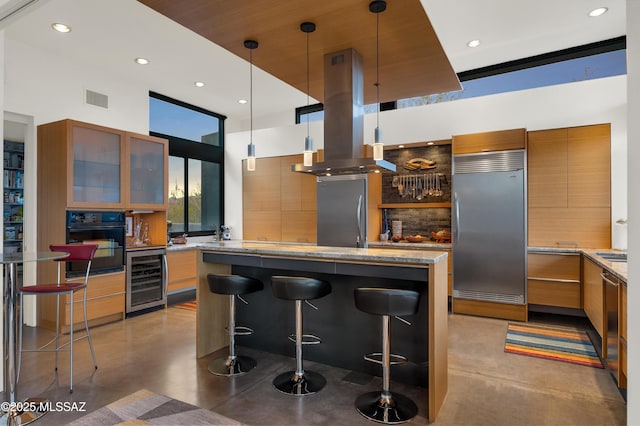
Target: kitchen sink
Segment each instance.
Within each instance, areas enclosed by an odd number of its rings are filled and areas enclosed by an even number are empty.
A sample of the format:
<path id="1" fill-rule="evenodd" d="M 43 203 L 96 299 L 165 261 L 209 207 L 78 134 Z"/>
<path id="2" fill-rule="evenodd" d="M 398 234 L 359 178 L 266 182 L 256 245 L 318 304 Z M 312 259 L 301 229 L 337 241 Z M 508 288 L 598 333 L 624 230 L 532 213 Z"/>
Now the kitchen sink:
<path id="1" fill-rule="evenodd" d="M 602 252 L 596 252 L 595 254 L 610 262 L 627 262 L 627 253 L 622 253 Z"/>

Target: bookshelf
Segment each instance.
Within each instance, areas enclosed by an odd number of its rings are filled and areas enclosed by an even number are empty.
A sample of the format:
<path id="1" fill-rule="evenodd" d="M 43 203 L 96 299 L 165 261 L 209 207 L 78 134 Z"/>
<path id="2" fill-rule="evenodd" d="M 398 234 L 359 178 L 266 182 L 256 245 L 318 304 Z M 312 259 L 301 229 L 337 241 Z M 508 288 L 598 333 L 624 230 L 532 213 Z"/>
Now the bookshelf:
<path id="1" fill-rule="evenodd" d="M 5 139 L 3 150 L 4 150 L 3 175 L 3 249 L 4 253 L 17 252 L 22 251 L 24 206 L 24 144 L 20 142 L 6 141 Z"/>

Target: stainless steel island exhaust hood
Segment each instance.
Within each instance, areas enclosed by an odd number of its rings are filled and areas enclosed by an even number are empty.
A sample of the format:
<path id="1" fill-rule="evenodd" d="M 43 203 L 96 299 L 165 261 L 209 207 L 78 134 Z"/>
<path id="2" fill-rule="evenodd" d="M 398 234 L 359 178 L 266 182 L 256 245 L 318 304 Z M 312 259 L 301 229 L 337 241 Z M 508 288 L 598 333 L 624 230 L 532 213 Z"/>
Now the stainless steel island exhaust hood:
<path id="1" fill-rule="evenodd" d="M 363 96 L 363 71 L 361 55 L 352 48 L 341 51 L 324 55 L 324 161 L 306 167 L 302 163 L 292 165 L 290 170 L 319 176 L 355 174 L 386 170 L 396 172 L 396 165 L 384 160 L 375 160 L 363 157 L 363 137 L 364 119 Z"/>

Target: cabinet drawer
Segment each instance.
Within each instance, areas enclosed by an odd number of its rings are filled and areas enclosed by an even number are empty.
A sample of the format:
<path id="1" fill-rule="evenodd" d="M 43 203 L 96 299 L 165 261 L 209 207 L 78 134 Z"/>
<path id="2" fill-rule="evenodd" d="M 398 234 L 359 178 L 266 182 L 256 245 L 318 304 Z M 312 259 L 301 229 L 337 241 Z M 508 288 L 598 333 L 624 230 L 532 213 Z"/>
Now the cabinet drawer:
<path id="1" fill-rule="evenodd" d="M 530 253 L 528 256 L 528 278 L 535 280 L 540 279 L 561 280 L 567 280 L 580 281 L 580 254 L 548 254 Z"/>
<path id="2" fill-rule="evenodd" d="M 168 281 L 171 283 L 188 279 L 194 279 L 197 275 L 197 250 L 186 250 L 182 251 L 171 251 L 167 253 L 168 273 Z"/>
<path id="3" fill-rule="evenodd" d="M 110 295 L 89 300 L 87 300 L 87 319 L 90 321 L 99 318 L 125 312 L 125 292 L 118 294 Z M 82 302 L 78 303 L 74 303 L 74 323 L 76 324 L 83 321 L 84 319 Z M 70 323 L 70 303 L 65 303 L 65 319 L 63 325 L 68 326 Z"/>
<path id="4" fill-rule="evenodd" d="M 581 308 L 581 289 L 580 282 L 574 282 L 552 281 L 528 279 L 527 300 L 529 304 L 534 304 L 572 308 Z"/>
<path id="5" fill-rule="evenodd" d="M 89 277 L 87 289 L 87 300 L 94 298 L 113 294 L 125 292 L 125 272 L 116 272 L 118 273 L 95 275 Z M 77 291 L 74 295 L 74 300 L 82 302 L 82 291 Z M 83 278 L 79 278 L 77 281 L 74 279 L 67 280 L 67 282 L 72 282 L 83 281 Z"/>

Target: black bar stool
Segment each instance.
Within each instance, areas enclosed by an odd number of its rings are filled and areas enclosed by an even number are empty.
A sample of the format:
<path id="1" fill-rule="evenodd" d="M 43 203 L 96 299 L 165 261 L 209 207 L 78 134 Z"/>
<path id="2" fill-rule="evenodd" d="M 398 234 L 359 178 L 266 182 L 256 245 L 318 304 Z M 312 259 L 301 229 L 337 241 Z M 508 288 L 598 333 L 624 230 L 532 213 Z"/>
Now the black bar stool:
<path id="1" fill-rule="evenodd" d="M 243 303 L 248 304 L 240 295 L 251 293 L 262 290 L 264 286 L 262 282 L 256 279 L 237 275 L 208 274 L 207 277 L 209 288 L 212 293 L 229 295 L 230 304 L 229 323 L 226 329 L 230 337 L 229 350 L 229 356 L 214 360 L 208 367 L 209 372 L 216 375 L 229 376 L 234 376 L 241 375 L 256 367 L 257 363 L 254 359 L 249 357 L 236 355 L 235 348 L 235 336 L 252 334 L 253 330 L 247 327 L 236 326 L 235 319 L 235 298 L 238 297 Z"/>
<path id="2" fill-rule="evenodd" d="M 296 329 L 295 335 L 290 335 L 288 339 L 296 343 L 296 370 L 283 373 L 277 376 L 273 382 L 275 388 L 284 393 L 299 396 L 313 394 L 325 387 L 326 379 L 316 372 L 303 370 L 302 351 L 302 345 L 322 343 L 319 337 L 302 333 L 302 301 L 317 309 L 309 300 L 320 298 L 331 292 L 331 286 L 328 282 L 311 278 L 283 276 L 273 276 L 271 280 L 273 293 L 276 298 L 295 301 Z"/>
<path id="3" fill-rule="evenodd" d="M 418 409 L 415 403 L 404 395 L 390 392 L 390 366 L 408 362 L 406 357 L 390 353 L 390 333 L 389 320 L 392 315 L 400 321 L 411 324 L 397 316 L 414 314 L 418 311 L 419 293 L 409 290 L 378 288 L 359 288 L 354 291 L 355 306 L 360 310 L 370 314 L 382 316 L 382 352 L 369 354 L 364 356 L 365 360 L 377 363 L 382 365 L 383 381 L 383 387 L 382 392 L 375 391 L 363 394 L 358 397 L 355 404 L 358 411 L 364 416 L 371 420 L 388 424 L 396 424 L 408 421 L 417 415 Z"/>

